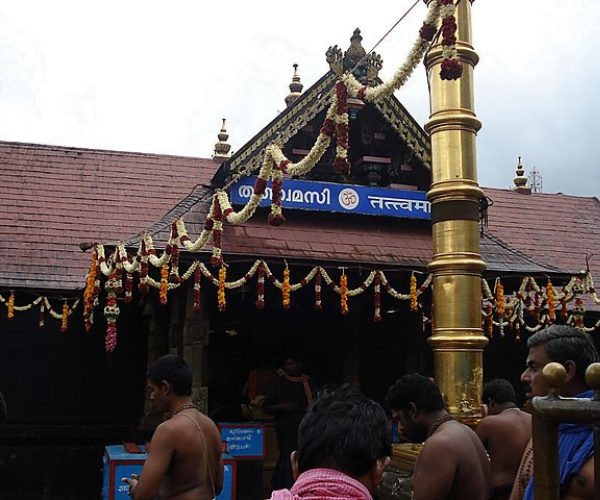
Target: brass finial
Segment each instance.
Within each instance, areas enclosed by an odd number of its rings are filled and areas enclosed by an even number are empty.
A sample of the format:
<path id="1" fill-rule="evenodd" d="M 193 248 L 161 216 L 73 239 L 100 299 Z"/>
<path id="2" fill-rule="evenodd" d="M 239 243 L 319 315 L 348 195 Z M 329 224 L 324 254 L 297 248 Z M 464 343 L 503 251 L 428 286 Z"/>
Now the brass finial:
<path id="1" fill-rule="evenodd" d="M 567 377 L 566 369 L 562 364 L 555 362 L 547 363 L 542 370 L 542 377 L 544 381 L 549 387 L 548 398 L 559 398 L 560 390 L 566 381 Z"/>
<path id="2" fill-rule="evenodd" d="M 350 39 L 351 43 L 347 51 L 343 55 L 340 48 L 336 45 L 329 48 L 326 53 L 326 59 L 333 73 L 339 76 L 349 70 L 361 83 L 371 85 L 376 83 L 377 76 L 383 62 L 380 56 L 374 52 L 367 54 L 361 43 L 363 38 L 360 29 L 357 28 Z"/>
<path id="3" fill-rule="evenodd" d="M 303 89 L 303 86 L 300 80 L 297 70 L 299 64 L 293 63 L 294 71 L 293 75 L 292 82 L 289 86 L 290 90 L 290 94 L 285 98 L 286 105 L 289 106 L 296 100 L 300 97 Z"/>
<path id="4" fill-rule="evenodd" d="M 222 120 L 222 127 L 218 135 L 219 140 L 215 145 L 213 160 L 216 162 L 220 163 L 230 158 L 230 152 L 231 145 L 226 142 L 229 136 L 225 128 L 225 123 L 226 119 L 224 117 Z"/>
<path id="5" fill-rule="evenodd" d="M 519 154 L 518 159 L 518 163 L 516 169 L 516 175 L 513 180 L 514 184 L 513 189 L 522 193 L 526 193 L 527 194 L 531 193 L 531 188 L 527 184 L 527 177 L 524 176 L 525 172 L 521 161 L 521 157 Z"/>
<path id="6" fill-rule="evenodd" d="M 593 400 L 600 400 L 600 363 L 593 363 L 589 365 L 585 372 L 585 379 L 588 386 L 594 390 Z"/>

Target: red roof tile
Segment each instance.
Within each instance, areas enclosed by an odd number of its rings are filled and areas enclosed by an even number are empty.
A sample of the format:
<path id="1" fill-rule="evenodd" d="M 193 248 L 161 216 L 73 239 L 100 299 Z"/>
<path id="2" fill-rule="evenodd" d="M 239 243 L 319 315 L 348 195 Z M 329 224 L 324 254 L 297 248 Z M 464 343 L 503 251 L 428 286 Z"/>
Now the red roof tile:
<path id="1" fill-rule="evenodd" d="M 560 194 L 533 193 L 528 195 L 509 190 L 485 188 L 484 193 L 494 202 L 489 211 L 489 223 L 486 232 L 497 237 L 506 242 L 513 248 L 551 266 L 576 273 L 586 269 L 586 255 L 596 255 L 590 261 L 590 267 L 593 276 L 600 277 L 600 256 L 598 252 L 600 248 L 600 201 L 594 197 L 579 197 Z"/>
<path id="2" fill-rule="evenodd" d="M 163 155 L 95 150 L 18 143 L 0 142 L 0 161 L 2 176 L 0 191 L 0 287 L 7 288 L 54 289 L 58 290 L 81 289 L 84 285 L 90 258 L 89 253 L 82 253 L 78 246 L 82 242 L 102 242 L 118 240 L 138 232 L 165 214 L 179 201 L 200 185 L 209 181 L 218 167 L 212 160 Z"/>

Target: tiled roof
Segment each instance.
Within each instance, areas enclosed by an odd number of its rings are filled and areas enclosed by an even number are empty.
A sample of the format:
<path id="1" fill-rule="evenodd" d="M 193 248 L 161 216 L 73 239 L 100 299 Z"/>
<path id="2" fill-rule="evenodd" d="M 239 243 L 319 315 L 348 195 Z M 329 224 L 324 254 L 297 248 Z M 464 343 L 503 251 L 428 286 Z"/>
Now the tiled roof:
<path id="1" fill-rule="evenodd" d="M 78 245 L 83 242 L 102 242 L 119 240 L 138 232 L 171 210 L 177 202 L 209 181 L 218 167 L 212 160 L 175 156 L 85 149 L 6 142 L 0 142 L 0 169 L 2 176 L 0 191 L 0 288 L 28 289 L 71 290 L 83 288 L 90 259 L 89 253 L 83 253 Z"/>
<path id="2" fill-rule="evenodd" d="M 239 227 L 224 223 L 222 246 L 225 259 L 239 257 L 291 259 L 316 261 L 321 264 L 332 262 L 378 267 L 390 266 L 412 268 L 424 268 L 431 259 L 432 251 L 430 226 L 428 222 L 406 219 L 288 210 L 283 210 L 287 221 L 279 227 L 270 226 L 267 222 L 268 209 L 260 209 L 249 221 Z M 484 235 L 481 239 L 481 252 L 490 272 L 506 274 L 555 274 L 559 271 L 513 249 L 506 243 L 491 235 Z M 196 206 L 183 217 L 190 237 L 197 238 L 201 231 L 204 218 L 208 210 L 208 203 Z M 162 230 L 150 232 L 159 249 L 168 241 L 171 219 L 166 219 L 154 225 Z"/>
<path id="3" fill-rule="evenodd" d="M 513 190 L 484 188 L 485 194 L 494 202 L 489 211 L 489 223 L 486 232 L 503 240 L 519 251 L 551 266 L 575 273 L 586 269 L 586 255 L 594 255 L 589 262 L 593 277 L 600 277 L 600 201 L 594 197 L 581 197 L 558 194 L 532 193 L 528 195 L 519 193 Z"/>

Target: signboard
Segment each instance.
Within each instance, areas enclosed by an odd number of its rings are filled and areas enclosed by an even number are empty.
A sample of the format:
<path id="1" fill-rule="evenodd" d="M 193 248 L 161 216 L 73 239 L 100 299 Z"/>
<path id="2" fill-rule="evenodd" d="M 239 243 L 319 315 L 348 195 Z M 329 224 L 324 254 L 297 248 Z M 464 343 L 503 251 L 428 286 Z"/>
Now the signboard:
<path id="1" fill-rule="evenodd" d="M 396 420 L 389 420 L 390 431 L 391 435 L 391 439 L 393 444 L 396 444 L 401 442 L 398 430 L 398 421 Z"/>
<path id="2" fill-rule="evenodd" d="M 223 486 L 222 492 L 216 497 L 216 500 L 234 500 L 236 497 L 236 463 L 234 458 L 225 454 L 223 456 L 224 469 Z"/>
<path id="3" fill-rule="evenodd" d="M 284 179 L 282 191 L 282 207 L 292 209 L 317 210 L 324 211 L 423 219 L 430 219 L 430 204 L 426 199 L 426 193 L 421 191 L 405 191 L 383 188 L 309 181 L 293 179 Z M 233 204 L 245 204 L 252 195 L 256 177 L 245 177 L 231 186 L 230 199 Z M 272 197 L 271 181 L 270 180 L 259 206 L 270 206 Z"/>
<path id="4" fill-rule="evenodd" d="M 147 456 L 142 445 L 140 448 L 140 453 L 131 453 L 127 451 L 123 445 L 113 445 L 105 447 L 105 453 L 103 457 L 103 481 L 102 500 L 129 500 L 129 485 L 120 479 L 124 477 L 131 477 L 132 474 L 140 474 Z"/>
<path id="5" fill-rule="evenodd" d="M 265 442 L 265 429 L 263 425 L 259 424 L 223 423 L 218 424 L 220 429 L 222 441 L 227 442 L 227 453 L 238 459 L 241 458 L 264 459 L 266 449 Z"/>

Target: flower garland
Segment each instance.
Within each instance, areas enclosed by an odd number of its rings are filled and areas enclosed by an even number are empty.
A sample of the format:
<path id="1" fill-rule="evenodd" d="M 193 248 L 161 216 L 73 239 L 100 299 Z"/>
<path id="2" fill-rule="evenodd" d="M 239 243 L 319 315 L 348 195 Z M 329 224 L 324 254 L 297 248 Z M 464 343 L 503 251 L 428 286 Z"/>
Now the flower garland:
<path id="1" fill-rule="evenodd" d="M 376 271 L 374 282 L 374 322 L 379 322 L 382 320 L 381 311 L 381 271 Z"/>
<path id="2" fill-rule="evenodd" d="M 556 309 L 554 294 L 554 288 L 551 282 L 549 280 L 546 287 L 547 304 L 548 310 L 548 314 L 550 322 L 554 323 L 556 319 Z"/>
<path id="3" fill-rule="evenodd" d="M 62 307 L 61 329 L 62 334 L 63 333 L 67 332 L 68 328 L 68 319 L 69 307 L 66 301 L 65 301 Z"/>
<path id="4" fill-rule="evenodd" d="M 348 290 L 347 277 L 343 271 L 340 277 L 340 297 L 341 311 L 342 315 L 347 315 L 349 311 L 348 306 Z"/>
<path id="5" fill-rule="evenodd" d="M 96 286 L 97 273 L 98 269 L 97 262 L 97 253 L 94 248 L 91 264 L 86 279 L 86 287 L 84 293 L 84 304 L 83 313 L 85 330 L 89 332 L 91 328 L 91 314 L 93 310 Z"/>
<path id="6" fill-rule="evenodd" d="M 15 297 L 14 292 L 11 292 L 8 302 L 8 319 L 9 321 L 13 321 L 14 317 L 14 309 Z"/>
<path id="7" fill-rule="evenodd" d="M 193 309 L 196 313 L 201 311 L 201 282 L 200 284 L 201 276 L 201 270 L 199 265 L 196 265 L 194 272 L 194 276 L 193 299 Z"/>
<path id="8" fill-rule="evenodd" d="M 167 265 L 163 265 L 161 268 L 161 275 L 160 288 L 159 297 L 160 305 L 165 306 L 167 305 L 168 298 L 167 297 L 168 285 L 169 269 Z"/>
<path id="9" fill-rule="evenodd" d="M 290 294 L 291 290 L 290 281 L 290 269 L 286 266 L 283 272 L 283 283 L 282 290 L 282 302 L 284 310 L 288 310 L 290 307 Z"/>
<path id="10" fill-rule="evenodd" d="M 496 282 L 496 309 L 498 317 L 501 318 L 504 316 L 506 303 L 505 302 L 504 288 L 498 279 Z"/>
<path id="11" fill-rule="evenodd" d="M 256 290 L 257 290 L 257 300 L 255 304 L 258 309 L 263 309 L 265 305 L 265 272 L 264 265 L 261 260 L 258 269 L 258 274 Z"/>
<path id="12" fill-rule="evenodd" d="M 117 319 L 120 313 L 120 310 L 117 304 L 117 293 L 121 286 L 118 272 L 114 272 L 109 278 L 105 284 L 105 289 L 107 293 L 107 301 L 104 310 L 104 314 L 107 321 L 107 327 L 105 341 L 105 346 L 106 352 L 113 352 L 117 344 Z"/>
<path id="13" fill-rule="evenodd" d="M 226 268 L 223 264 L 219 269 L 218 292 L 218 309 L 222 312 L 226 310 L 225 284 L 226 280 L 226 275 L 227 273 Z"/>
<path id="14" fill-rule="evenodd" d="M 39 319 L 38 323 L 40 332 L 45 330 L 45 306 L 44 301 L 41 301 L 39 315 Z"/>
<path id="15" fill-rule="evenodd" d="M 461 62 L 457 57 L 456 44 L 457 40 L 455 34 L 457 30 L 456 20 L 454 16 L 456 8 L 453 0 L 440 0 L 442 6 L 440 12 L 442 19 L 442 44 L 443 48 L 442 53 L 443 59 L 441 65 L 440 78 L 443 80 L 457 80 L 462 76 L 463 70 L 463 66 Z"/>
<path id="16" fill-rule="evenodd" d="M 418 306 L 417 283 L 417 279 L 412 272 L 410 279 L 410 308 L 411 312 L 415 312 L 418 310 Z"/>
<path id="17" fill-rule="evenodd" d="M 315 276 L 315 300 L 314 309 L 320 311 L 318 310 L 322 310 L 322 298 L 321 294 L 322 278 L 321 269 L 318 267 Z"/>
<path id="18" fill-rule="evenodd" d="M 335 102 L 336 106 L 335 117 L 335 132 L 337 143 L 335 160 L 334 158 L 333 168 L 335 172 L 341 175 L 348 175 L 350 172 L 350 165 L 348 159 L 349 132 L 348 97 L 348 90 L 344 81 L 339 79 L 335 86 L 336 97 Z"/>

